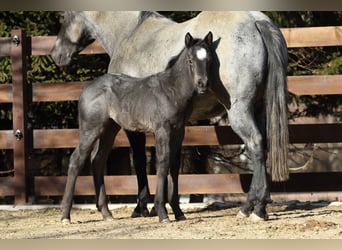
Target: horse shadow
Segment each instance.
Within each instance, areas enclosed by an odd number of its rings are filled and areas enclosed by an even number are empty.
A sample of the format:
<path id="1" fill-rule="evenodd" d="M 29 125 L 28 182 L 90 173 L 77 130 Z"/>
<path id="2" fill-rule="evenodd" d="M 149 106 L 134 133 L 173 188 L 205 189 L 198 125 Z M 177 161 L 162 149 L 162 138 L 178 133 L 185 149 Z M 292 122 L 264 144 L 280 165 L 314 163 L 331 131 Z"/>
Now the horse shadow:
<path id="1" fill-rule="evenodd" d="M 331 202 L 288 202 L 285 206 L 284 208 L 278 210 L 271 213 L 270 214 L 270 221 L 280 220 L 285 219 L 308 218 L 320 216 L 329 215 L 337 213 L 342 213 L 342 210 L 335 209 L 333 206 L 329 206 Z M 318 210 L 323 208 L 327 208 L 323 210 Z M 278 204 L 281 206 L 284 204 Z M 277 204 L 274 206 L 278 206 Z"/>

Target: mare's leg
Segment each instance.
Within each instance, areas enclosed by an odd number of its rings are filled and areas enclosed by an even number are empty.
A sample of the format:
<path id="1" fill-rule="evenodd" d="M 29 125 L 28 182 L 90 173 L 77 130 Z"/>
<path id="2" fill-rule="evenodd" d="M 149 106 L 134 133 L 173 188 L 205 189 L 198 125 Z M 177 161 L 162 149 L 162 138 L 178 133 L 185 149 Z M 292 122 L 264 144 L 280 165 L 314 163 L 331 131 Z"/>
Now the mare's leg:
<path id="1" fill-rule="evenodd" d="M 252 182 L 248 193 L 247 202 L 242 206 L 241 211 L 242 215 L 249 216 L 253 212 L 254 217 L 266 220 L 268 218 L 266 210 L 266 204 L 270 202 L 270 194 L 268 185 L 265 161 L 266 161 L 265 156 L 263 137 L 256 123 L 254 116 L 254 111 L 251 103 L 246 100 L 240 99 L 233 103 L 228 114 L 230 123 L 232 128 L 240 137 L 246 145 L 250 155 L 254 169 L 253 173 Z"/>
<path id="2" fill-rule="evenodd" d="M 104 171 L 108 157 L 109 153 L 112 148 L 114 139 L 120 129 L 120 126 L 116 124 L 111 118 L 105 126 L 104 130 L 99 138 L 97 142 L 97 147 L 95 147 L 92 153 L 91 166 L 92 164 L 94 182 L 96 197 L 96 204 L 98 211 L 100 211 L 104 219 L 111 219 L 112 215 L 108 208 L 108 203 L 106 195 L 104 179 Z"/>
<path id="3" fill-rule="evenodd" d="M 137 217 L 144 216 L 144 217 L 149 216 L 149 212 L 147 208 L 147 205 L 150 195 L 147 176 L 146 167 L 146 155 L 145 151 L 146 137 L 144 133 L 137 132 L 125 131 L 129 140 L 132 149 L 133 159 L 133 164 L 136 172 L 138 185 L 138 190 L 137 205 L 133 212 L 131 216 L 133 218 Z"/>
<path id="4" fill-rule="evenodd" d="M 182 143 L 184 136 L 185 131 L 183 126 L 182 128 L 172 131 L 171 130 L 170 143 L 170 176 L 170 180 L 168 184 L 168 200 L 171 207 L 174 213 L 176 220 L 184 220 L 186 219 L 179 205 L 178 182 L 179 170 L 180 166 L 181 150 Z"/>
<path id="5" fill-rule="evenodd" d="M 83 167 L 86 160 L 90 155 L 92 149 L 99 135 L 99 131 L 95 129 L 89 129 L 82 130 L 81 128 L 80 133 L 80 142 L 72 154 L 70 158 L 68 172 L 67 181 L 61 205 L 62 211 L 62 215 L 61 220 L 66 223 L 70 221 L 70 212 L 72 204 L 72 200 L 75 188 L 76 180 L 80 172 Z"/>
<path id="6" fill-rule="evenodd" d="M 159 217 L 159 222 L 170 222 L 167 213 L 166 206 L 165 208 L 166 198 L 165 194 L 166 192 L 167 178 L 170 166 L 170 125 L 164 125 L 157 129 L 155 132 L 156 155 L 158 168 L 157 171 L 157 182 L 155 198 L 154 202 L 154 206 L 156 210 Z"/>

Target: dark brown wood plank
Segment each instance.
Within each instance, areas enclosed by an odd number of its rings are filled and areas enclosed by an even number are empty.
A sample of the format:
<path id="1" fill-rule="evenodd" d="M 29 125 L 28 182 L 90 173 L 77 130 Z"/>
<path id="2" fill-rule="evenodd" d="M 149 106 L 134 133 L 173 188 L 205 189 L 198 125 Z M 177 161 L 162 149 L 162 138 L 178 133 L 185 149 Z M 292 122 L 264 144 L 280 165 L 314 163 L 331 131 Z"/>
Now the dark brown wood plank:
<path id="1" fill-rule="evenodd" d="M 13 141 L 13 149 L 14 169 L 15 173 L 14 177 L 15 185 L 15 204 L 25 204 L 27 199 L 27 190 L 26 174 L 28 142 L 27 123 L 27 116 L 26 118 L 28 102 L 27 101 L 27 87 L 26 74 L 27 70 L 26 65 L 26 57 L 25 53 L 26 49 L 26 45 L 25 33 L 20 30 L 13 30 L 11 33 L 12 37 L 17 36 L 21 42 L 17 45 L 13 43 L 11 47 L 12 73 L 12 89 L 15 94 L 13 97 L 13 133 L 18 130 L 22 133 L 22 138 Z"/>
<path id="2" fill-rule="evenodd" d="M 13 149 L 13 130 L 0 130 L 0 149 Z"/>
<path id="3" fill-rule="evenodd" d="M 298 95 L 319 95 L 342 94 L 342 75 L 326 75 L 322 76 L 288 76 L 288 88 L 291 93 Z M 32 100 L 35 102 L 62 101 L 77 101 L 81 93 L 84 82 L 69 82 L 67 83 L 34 83 L 32 86 Z M 8 102 L 12 101 L 11 84 L 4 84 L 4 86 L 0 85 L 0 102 Z"/>
<path id="4" fill-rule="evenodd" d="M 36 148 L 72 148 L 76 147 L 79 142 L 79 129 L 38 129 L 33 131 L 34 138 L 33 147 Z M 113 146 L 118 147 L 130 147 L 128 140 L 124 131 L 120 130 L 117 136 Z M 146 139 L 146 146 L 154 146 L 154 136 L 151 134 L 147 134 Z"/>
<path id="5" fill-rule="evenodd" d="M 316 75 L 311 75 L 307 76 L 288 76 L 288 91 L 296 95 L 327 95 L 342 94 L 342 75 L 324 75 L 320 76 Z"/>
<path id="6" fill-rule="evenodd" d="M 11 54 L 11 41 L 12 41 L 11 37 L 0 37 L 0 57 L 10 56 Z"/>
<path id="7" fill-rule="evenodd" d="M 31 55 L 35 56 L 50 55 L 55 42 L 57 37 L 55 36 L 33 36 L 35 37 L 31 37 Z"/>
<path id="8" fill-rule="evenodd" d="M 335 46 L 342 46 L 342 26 L 331 26 L 329 27 L 314 27 L 292 28 L 282 28 L 281 31 L 283 34 L 289 48 L 300 47 Z M 56 39 L 56 36 L 36 36 L 32 38 L 32 55 L 48 55 L 50 54 Z M 81 54 L 104 54 L 105 52 L 101 45 L 96 41 L 81 52 Z M 2 49 L 1 46 L 0 55 L 9 56 L 8 44 L 11 41 L 7 38 L 2 38 L 3 42 L 0 39 L 0 43 L 5 45 Z"/>
<path id="9" fill-rule="evenodd" d="M 179 175 L 179 193 L 184 194 L 194 194 L 217 193 L 243 193 L 244 191 L 240 181 L 240 174 L 212 174 L 208 175 L 202 174 L 204 175 Z M 137 195 L 137 182 L 135 174 L 130 176 L 105 176 L 106 191 L 108 195 Z M 63 194 L 66 181 L 66 176 L 52 177 L 35 176 L 35 195 L 42 196 L 54 195 L 58 196 Z M 79 176 L 77 180 L 75 191 L 75 195 L 94 195 L 93 180 L 91 176 Z M 156 184 L 157 179 L 155 175 L 149 175 L 148 177 L 150 190 L 151 194 L 155 194 Z"/>
<path id="10" fill-rule="evenodd" d="M 314 142 L 319 143 L 338 142 L 342 142 L 342 134 L 338 132 L 342 131 L 342 124 L 338 123 L 336 124 L 292 124 L 289 126 L 291 143 L 299 143 Z M 242 143 L 240 139 L 233 132 L 229 127 L 214 127 L 206 126 L 196 127 L 186 127 L 186 133 L 183 144 L 183 146 L 233 144 L 238 144 Z M 78 143 L 79 137 L 79 133 L 78 129 L 46 129 L 42 130 L 34 130 L 34 148 L 74 148 Z M 0 131 L 0 149 L 13 149 L 13 130 L 6 130 L 4 131 Z M 129 145 L 128 141 L 124 132 L 120 131 L 114 144 L 114 146 L 123 147 L 128 147 Z M 147 136 L 147 146 L 154 146 L 154 139 L 153 135 L 149 134 Z"/>
<path id="11" fill-rule="evenodd" d="M 16 187 L 14 179 L 14 177 L 0 177 L 0 196 L 14 196 L 15 194 Z"/>
<path id="12" fill-rule="evenodd" d="M 288 48 L 303 47 L 307 47 L 330 46 L 342 46 L 342 26 L 331 26 L 329 27 L 314 27 L 292 28 L 285 28 L 281 29 L 282 32 L 286 40 Z"/>
<path id="13" fill-rule="evenodd" d="M 68 82 L 64 83 L 34 83 L 32 86 L 32 101 L 35 102 L 61 101 L 75 101 L 79 100 L 79 97 L 81 93 L 83 86 L 85 82 Z"/>
<path id="14" fill-rule="evenodd" d="M 33 138 L 34 136 L 33 144 L 33 148 L 71 148 L 76 147 L 79 142 L 79 130 L 77 129 L 43 129 L 41 130 L 37 129 L 33 131 Z"/>
<path id="15" fill-rule="evenodd" d="M 12 88 L 12 84 L 4 83 L 5 84 L 0 84 L 0 103 L 11 103 L 13 101 Z"/>
<path id="16" fill-rule="evenodd" d="M 329 124 L 289 124 L 289 135 L 290 143 L 334 143 L 342 142 L 342 123 L 333 123 Z M 199 137 L 208 138 L 217 138 L 217 143 L 215 144 L 215 141 L 212 141 L 212 144 L 206 144 L 204 139 L 199 145 L 219 145 L 236 144 L 241 144 L 242 142 L 239 137 L 235 134 L 229 126 L 216 126 L 210 127 L 197 133 Z M 201 126 L 196 129 L 200 130 Z M 210 129 L 216 129 L 214 131 Z"/>
<path id="17" fill-rule="evenodd" d="M 313 27 L 291 28 L 281 28 L 281 32 L 282 32 L 289 48 L 300 47 L 306 47 L 329 46 L 342 46 L 342 26 L 331 26 L 329 27 Z M 56 36 L 37 36 L 32 38 L 32 55 L 49 55 L 56 40 Z M 101 45 L 96 41 L 81 52 L 81 54 L 101 54 L 105 53 L 105 52 Z M 3 48 L 4 52 L 0 51 L 0 55 L 9 55 L 6 48 Z M 3 38 L 4 42 L 3 42 L 6 46 L 8 43 L 7 39 Z"/>
<path id="18" fill-rule="evenodd" d="M 181 174 L 179 177 L 179 194 L 220 194 L 224 193 L 237 194 L 247 193 L 249 189 L 252 177 L 251 174 Z M 331 191 L 342 191 L 342 182 L 340 181 L 342 177 L 342 172 L 330 172 L 328 173 L 291 173 L 289 181 L 278 183 L 270 183 L 270 190 L 274 193 L 302 192 Z M 108 195 L 137 195 L 137 181 L 135 175 L 126 176 L 105 176 L 106 191 Z M 52 177 L 36 176 L 34 181 L 35 183 L 35 195 L 40 196 L 58 196 L 63 195 L 67 176 Z M 91 176 L 79 176 L 76 184 L 75 195 L 94 195 L 94 191 L 93 180 Z M 151 194 L 155 194 L 156 184 L 156 175 L 149 175 L 148 177 L 150 190 Z"/>
<path id="19" fill-rule="evenodd" d="M 214 145 L 242 144 L 242 142 L 238 136 L 234 133 L 230 126 L 187 126 L 184 140 L 183 141 L 183 146 Z M 289 127 L 291 143 L 306 143 L 308 142 L 315 143 L 342 142 L 342 133 L 339 132 L 342 130 L 342 123 L 335 124 L 291 124 Z M 41 130 L 34 130 L 34 148 L 75 148 L 79 141 L 79 133 L 78 129 L 45 129 Z M 130 146 L 125 133 L 121 130 L 118 134 L 113 146 L 122 147 L 128 147 Z M 147 139 L 146 146 L 154 146 L 154 136 L 151 134 L 147 134 Z"/>
<path id="20" fill-rule="evenodd" d="M 55 36 L 35 36 L 31 38 L 32 53 L 31 51 L 32 56 L 50 55 L 55 42 L 57 37 Z M 80 53 L 81 54 L 104 54 L 105 52 L 101 45 L 96 41 L 95 42 L 91 44 Z"/>
<path id="21" fill-rule="evenodd" d="M 79 142 L 79 129 L 43 129 L 41 130 L 34 130 L 34 141 L 33 148 L 65 148 L 76 147 Z M 184 140 L 183 145 L 191 146 L 198 145 L 218 145 L 218 141 L 215 130 L 221 131 L 222 129 L 218 128 L 218 129 L 213 126 L 203 126 L 197 127 L 186 127 L 186 132 Z M 130 146 L 127 138 L 123 130 L 120 130 L 116 138 L 113 146 L 122 147 L 128 147 Z M 154 138 L 153 134 L 148 133 L 146 140 L 146 146 L 155 146 Z M 229 127 L 222 133 L 228 133 L 228 137 L 233 133 Z M 229 138 L 225 140 L 221 139 L 225 143 Z"/>

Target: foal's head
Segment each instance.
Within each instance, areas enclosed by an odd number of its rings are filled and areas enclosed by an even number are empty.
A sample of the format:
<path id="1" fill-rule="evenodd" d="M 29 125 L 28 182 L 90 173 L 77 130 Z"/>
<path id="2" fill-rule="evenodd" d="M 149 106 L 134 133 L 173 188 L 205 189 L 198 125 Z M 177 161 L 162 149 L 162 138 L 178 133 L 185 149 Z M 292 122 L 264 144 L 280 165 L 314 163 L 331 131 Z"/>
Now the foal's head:
<path id="1" fill-rule="evenodd" d="M 185 45 L 186 45 L 185 49 L 187 52 L 186 57 L 186 61 L 187 67 L 196 89 L 197 93 L 201 94 L 205 92 L 208 86 L 208 81 L 211 71 L 211 66 L 213 59 L 213 36 L 210 31 L 203 39 L 194 39 L 189 32 L 185 37 Z"/>
<path id="2" fill-rule="evenodd" d="M 73 56 L 77 54 L 83 49 L 95 40 L 91 35 L 91 31 L 86 25 L 84 20 L 80 16 L 78 12 L 72 11 L 66 11 L 63 15 L 63 22 L 60 30 L 58 34 L 57 39 L 51 53 L 53 59 L 57 65 L 61 66 L 65 66 L 69 65 Z"/>

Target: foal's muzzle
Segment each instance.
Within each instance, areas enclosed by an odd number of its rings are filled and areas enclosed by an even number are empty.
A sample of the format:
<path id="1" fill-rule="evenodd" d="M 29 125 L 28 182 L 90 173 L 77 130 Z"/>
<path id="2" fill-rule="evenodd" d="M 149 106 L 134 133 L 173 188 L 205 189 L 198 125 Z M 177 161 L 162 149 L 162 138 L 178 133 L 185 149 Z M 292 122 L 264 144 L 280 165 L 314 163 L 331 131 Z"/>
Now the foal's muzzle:
<path id="1" fill-rule="evenodd" d="M 199 80 L 198 78 L 197 85 L 197 90 L 198 94 L 203 94 L 207 89 L 208 83 L 208 79 L 206 78 L 200 78 Z"/>

